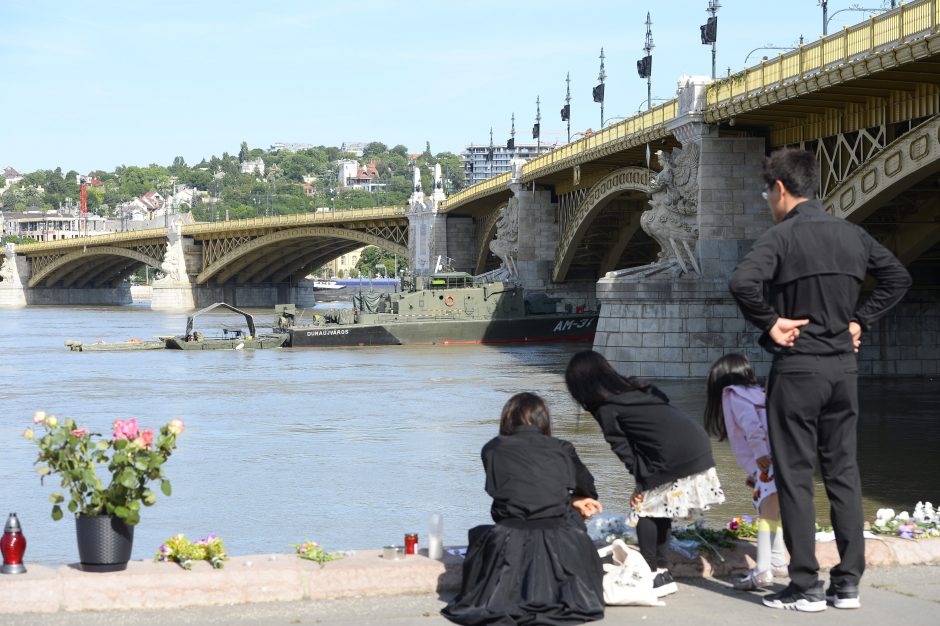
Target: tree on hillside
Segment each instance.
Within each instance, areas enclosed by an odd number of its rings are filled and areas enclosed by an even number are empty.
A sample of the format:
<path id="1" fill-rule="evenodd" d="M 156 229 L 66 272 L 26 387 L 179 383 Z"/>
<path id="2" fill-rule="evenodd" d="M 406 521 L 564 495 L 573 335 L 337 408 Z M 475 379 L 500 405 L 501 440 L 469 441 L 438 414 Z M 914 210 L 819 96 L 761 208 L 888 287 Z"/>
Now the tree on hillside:
<path id="1" fill-rule="evenodd" d="M 362 158 L 366 160 L 383 155 L 388 151 L 387 147 L 384 143 L 378 142 L 371 142 L 364 147 Z"/>
<path id="2" fill-rule="evenodd" d="M 239 162 L 243 162 L 249 159 L 249 149 L 247 143 L 243 141 L 241 144 L 239 154 Z"/>

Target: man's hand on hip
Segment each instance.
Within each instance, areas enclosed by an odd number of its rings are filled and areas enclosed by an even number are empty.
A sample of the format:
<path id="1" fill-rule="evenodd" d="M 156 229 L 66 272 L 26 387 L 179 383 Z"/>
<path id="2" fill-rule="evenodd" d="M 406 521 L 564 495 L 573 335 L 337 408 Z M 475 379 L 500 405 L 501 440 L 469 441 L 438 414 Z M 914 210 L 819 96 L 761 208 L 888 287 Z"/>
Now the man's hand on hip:
<path id="1" fill-rule="evenodd" d="M 779 317 L 769 332 L 771 339 L 780 346 L 787 347 L 792 347 L 799 336 L 801 327 L 809 323 L 810 319 L 803 319 L 797 320 Z"/>
<path id="2" fill-rule="evenodd" d="M 861 341 L 860 337 L 861 337 L 862 330 L 861 325 L 854 321 L 850 321 L 848 328 L 852 338 L 854 350 L 857 353 L 859 350 Z"/>

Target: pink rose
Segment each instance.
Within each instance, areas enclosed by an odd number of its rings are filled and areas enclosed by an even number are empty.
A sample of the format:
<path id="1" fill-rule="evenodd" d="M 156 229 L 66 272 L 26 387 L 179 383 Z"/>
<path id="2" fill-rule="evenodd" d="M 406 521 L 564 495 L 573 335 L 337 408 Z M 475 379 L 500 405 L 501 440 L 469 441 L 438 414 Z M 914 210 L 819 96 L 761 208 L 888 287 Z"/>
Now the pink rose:
<path id="1" fill-rule="evenodd" d="M 113 424 L 113 439 L 126 439 L 133 440 L 139 436 L 139 432 L 137 420 L 133 418 L 128 420 L 116 420 Z"/>
<path id="2" fill-rule="evenodd" d="M 33 417 L 33 424 L 41 424 L 45 423 L 46 419 L 46 413 L 43 411 L 35 411 Z"/>
<path id="3" fill-rule="evenodd" d="M 151 429 L 148 428 L 143 430 L 140 436 L 145 447 L 152 448 L 153 438 L 153 433 Z"/>
<path id="4" fill-rule="evenodd" d="M 35 438 L 35 434 L 33 430 L 28 428 L 23 432 L 23 437 L 28 440 L 32 440 Z"/>
<path id="5" fill-rule="evenodd" d="M 73 430 L 72 430 L 70 434 L 75 437 L 80 438 L 88 436 L 89 432 L 86 428 L 78 428 Z"/>

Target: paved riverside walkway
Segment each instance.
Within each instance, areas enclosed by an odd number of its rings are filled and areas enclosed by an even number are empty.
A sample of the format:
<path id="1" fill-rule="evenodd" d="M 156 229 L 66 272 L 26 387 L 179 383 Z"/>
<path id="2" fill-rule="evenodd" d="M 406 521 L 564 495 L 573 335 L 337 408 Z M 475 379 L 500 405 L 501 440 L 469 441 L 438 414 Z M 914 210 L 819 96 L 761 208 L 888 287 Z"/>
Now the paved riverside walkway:
<path id="1" fill-rule="evenodd" d="M 233 557 L 222 570 L 213 570 L 205 563 L 198 563 L 188 572 L 173 564 L 133 561 L 125 572 L 102 574 L 84 573 L 72 565 L 54 569 L 33 565 L 25 575 L 0 576 L 0 625 L 209 624 L 445 624 L 437 613 L 459 584 L 460 558 L 447 555 L 442 562 L 416 556 L 399 561 L 385 561 L 378 551 L 368 550 L 322 566 L 286 554 Z M 863 580 L 862 611 L 826 610 L 827 623 L 866 623 L 935 624 L 940 610 L 940 540 L 878 539 L 867 540 L 868 571 Z M 714 566 L 710 560 L 676 557 L 671 568 L 680 580 L 680 593 L 666 598 L 667 607 L 609 607 L 604 623 L 617 624 L 643 619 L 651 623 L 752 624 L 760 619 L 788 623 L 793 618 L 814 619 L 806 615 L 772 610 L 761 606 L 759 594 L 735 592 L 726 578 L 747 568 L 754 545 L 742 544 L 738 549 L 723 553 L 725 561 Z M 836 561 L 834 542 L 819 543 L 817 553 L 824 569 Z"/>

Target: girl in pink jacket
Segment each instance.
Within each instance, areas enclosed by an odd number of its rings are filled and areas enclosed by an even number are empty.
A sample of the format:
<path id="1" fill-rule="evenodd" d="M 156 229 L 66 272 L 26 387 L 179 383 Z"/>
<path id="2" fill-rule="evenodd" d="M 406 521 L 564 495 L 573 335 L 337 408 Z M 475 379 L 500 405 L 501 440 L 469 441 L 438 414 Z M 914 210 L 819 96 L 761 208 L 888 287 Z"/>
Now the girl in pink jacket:
<path id="1" fill-rule="evenodd" d="M 773 472 L 768 434 L 765 395 L 747 358 L 740 354 L 728 354 L 717 360 L 711 367 L 707 382 L 707 395 L 704 421 L 706 431 L 722 440 L 728 439 L 735 458 L 748 475 L 747 484 L 753 488 L 753 503 L 760 517 L 758 524 L 756 567 L 746 576 L 734 584 L 737 590 L 754 590 L 772 583 L 775 575 L 786 576 L 787 569 L 778 497 Z"/>

